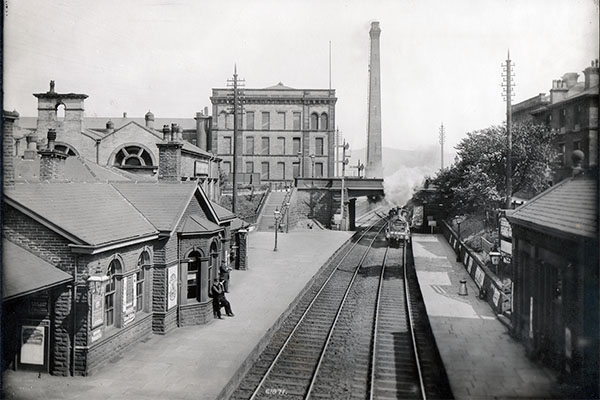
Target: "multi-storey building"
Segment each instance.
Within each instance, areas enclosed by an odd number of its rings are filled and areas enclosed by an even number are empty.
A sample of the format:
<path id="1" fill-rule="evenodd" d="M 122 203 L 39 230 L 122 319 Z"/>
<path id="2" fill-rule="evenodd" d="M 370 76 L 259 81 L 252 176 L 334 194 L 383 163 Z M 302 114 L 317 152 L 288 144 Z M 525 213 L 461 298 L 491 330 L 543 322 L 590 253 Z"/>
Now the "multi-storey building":
<path id="1" fill-rule="evenodd" d="M 236 166 L 239 182 L 250 183 L 251 176 L 253 184 L 259 177 L 261 182 L 289 182 L 295 177 L 329 177 L 334 175 L 335 129 L 335 90 L 321 89 L 293 89 L 280 83 L 274 86 L 262 89 L 244 89 L 242 97 L 243 111 L 238 128 L 238 150 Z M 225 173 L 233 173 L 234 134 L 233 99 L 233 89 L 213 89 L 211 100 L 213 107 L 212 149 L 222 161 L 222 168 Z"/>
<path id="2" fill-rule="evenodd" d="M 546 125 L 558 133 L 556 144 L 559 155 L 554 171 L 554 181 L 557 182 L 571 175 L 572 167 L 571 156 L 574 150 L 580 150 L 584 153 L 583 168 L 597 168 L 598 162 L 597 156 L 598 142 L 598 111 L 599 73 L 598 60 L 594 60 L 591 65 L 583 71 L 585 77 L 583 82 L 578 81 L 579 74 L 572 72 L 564 74 L 560 80 L 554 80 L 549 95 L 540 94 L 513 106 L 513 121 L 533 120 Z"/>

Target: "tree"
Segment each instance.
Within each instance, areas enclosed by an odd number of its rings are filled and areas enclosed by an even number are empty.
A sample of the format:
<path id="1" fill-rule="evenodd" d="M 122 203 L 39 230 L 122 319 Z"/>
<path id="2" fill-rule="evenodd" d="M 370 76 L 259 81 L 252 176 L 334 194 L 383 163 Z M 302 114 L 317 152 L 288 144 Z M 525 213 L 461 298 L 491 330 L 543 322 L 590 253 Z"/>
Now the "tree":
<path id="1" fill-rule="evenodd" d="M 474 213 L 501 207 L 506 194 L 506 175 L 507 143 L 506 126 L 492 126 L 485 129 L 471 132 L 456 146 L 457 156 L 454 164 L 440 171 L 431 182 L 438 188 L 435 201 L 445 205 L 447 211 L 451 215 Z M 512 195 L 518 192 L 524 192 L 535 195 L 549 187 L 548 171 L 557 154 L 554 144 L 555 134 L 544 126 L 526 122 L 513 125 L 512 168 L 513 190 Z"/>

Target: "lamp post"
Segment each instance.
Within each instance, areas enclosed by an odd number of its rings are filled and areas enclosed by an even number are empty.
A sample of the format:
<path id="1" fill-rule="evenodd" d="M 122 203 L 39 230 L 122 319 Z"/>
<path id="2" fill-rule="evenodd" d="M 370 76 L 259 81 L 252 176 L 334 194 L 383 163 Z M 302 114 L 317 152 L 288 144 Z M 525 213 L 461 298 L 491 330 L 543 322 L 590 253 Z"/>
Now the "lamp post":
<path id="1" fill-rule="evenodd" d="M 461 261 L 460 253 L 461 243 L 461 223 L 462 223 L 464 219 L 465 218 L 461 216 L 457 216 L 456 218 L 455 216 L 455 221 L 457 224 L 457 256 L 456 261 L 459 262 Z"/>
<path id="2" fill-rule="evenodd" d="M 311 178 L 314 178 L 315 159 L 315 154 L 310 154 L 309 156 L 311 159 Z"/>
<path id="3" fill-rule="evenodd" d="M 491 262 L 495 269 L 496 276 L 498 276 L 498 268 L 500 261 L 501 253 L 496 251 L 490 251 L 489 255 L 490 259 Z"/>
<path id="4" fill-rule="evenodd" d="M 304 176 L 304 172 L 302 167 L 303 165 L 302 155 L 303 155 L 302 151 L 298 151 L 299 166 L 300 170 L 300 174 L 299 174 L 302 179 Z"/>
<path id="5" fill-rule="evenodd" d="M 285 233 L 288 233 L 289 231 L 289 223 L 290 203 L 288 202 L 285 204 L 286 208 L 286 228 Z"/>
<path id="6" fill-rule="evenodd" d="M 275 236 L 274 251 L 277 251 L 277 235 L 278 227 L 281 216 L 281 214 L 279 210 L 277 209 L 276 208 L 274 212 L 275 228 Z"/>

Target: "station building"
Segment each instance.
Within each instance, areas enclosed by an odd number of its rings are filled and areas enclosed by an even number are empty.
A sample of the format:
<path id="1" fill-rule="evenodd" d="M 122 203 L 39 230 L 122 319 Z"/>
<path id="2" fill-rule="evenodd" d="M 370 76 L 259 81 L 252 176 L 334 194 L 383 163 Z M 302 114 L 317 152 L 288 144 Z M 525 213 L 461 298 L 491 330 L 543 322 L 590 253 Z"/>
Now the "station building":
<path id="1" fill-rule="evenodd" d="M 599 283 L 598 200 L 597 171 L 578 172 L 577 168 L 574 176 L 565 179 L 507 215 L 512 225 L 512 256 L 514 271 L 512 333 L 525 344 L 529 356 L 540 361 L 559 372 L 562 382 L 572 385 L 577 398 L 599 398 Z M 574 151 L 574 165 L 581 164 L 583 153 Z"/>
<path id="2" fill-rule="evenodd" d="M 167 135 L 176 137 L 181 144 L 181 180 L 197 180 L 212 201 L 218 201 L 220 196 L 220 159 L 207 150 L 207 139 L 209 134 L 211 118 L 199 111 L 195 118 L 183 119 L 158 119 L 149 111 L 142 120 L 128 118 L 125 112 L 122 118 L 89 118 L 84 116 L 86 94 L 55 92 L 55 82 L 51 80 L 48 92 L 33 94 L 38 100 L 38 118 L 22 118 L 15 130 L 15 155 L 28 159 L 36 159 L 38 149 L 46 147 L 46 133 L 53 128 L 57 134 L 55 149 L 71 156 L 76 156 L 92 161 L 101 166 L 117 168 L 130 174 L 135 175 L 134 179 L 156 181 L 160 154 L 157 145 L 167 139 Z"/>
<path id="3" fill-rule="evenodd" d="M 583 81 L 579 81 L 579 74 L 574 72 L 564 73 L 561 79 L 554 80 L 548 95 L 542 93 L 512 106 L 512 116 L 514 122 L 530 120 L 543 124 L 557 132 L 556 146 L 559 156 L 554 169 L 553 181 L 558 182 L 563 179 L 570 176 L 572 167 L 571 158 L 573 151 L 579 150 L 583 152 L 585 156 L 583 163 L 583 168 L 598 168 L 598 106 L 599 84 L 599 67 L 597 58 L 583 71 L 584 77 Z"/>
<path id="4" fill-rule="evenodd" d="M 183 143 L 175 135 L 157 144 L 159 162 L 156 181 L 131 180 L 126 171 L 103 167 L 83 158 L 67 154 L 55 148 L 56 132 L 50 129 L 36 164 L 14 156 L 12 133 L 18 113 L 3 112 L 4 163 L 3 224 L 3 368 L 33 369 L 58 375 L 90 375 L 114 357 L 153 334 L 167 334 L 178 327 L 205 323 L 212 318 L 212 304 L 207 291 L 221 264 L 229 262 L 231 252 L 238 246 L 236 265 L 245 267 L 245 231 L 235 216 L 212 201 L 196 181 L 181 181 Z M 32 171 L 31 165 L 39 165 L 37 178 Z"/>
<path id="5" fill-rule="evenodd" d="M 280 83 L 274 86 L 262 89 L 244 89 L 241 99 L 243 106 L 243 113 L 239 124 L 237 173 L 240 178 L 237 182 L 244 183 L 256 182 L 289 183 L 296 177 L 332 177 L 335 173 L 335 105 L 337 101 L 335 90 L 321 89 L 294 89 Z M 230 175 L 233 171 L 234 122 L 233 112 L 233 89 L 221 89 L 215 88 L 211 95 L 213 121 L 212 125 L 211 148 L 222 161 L 223 172 Z"/>

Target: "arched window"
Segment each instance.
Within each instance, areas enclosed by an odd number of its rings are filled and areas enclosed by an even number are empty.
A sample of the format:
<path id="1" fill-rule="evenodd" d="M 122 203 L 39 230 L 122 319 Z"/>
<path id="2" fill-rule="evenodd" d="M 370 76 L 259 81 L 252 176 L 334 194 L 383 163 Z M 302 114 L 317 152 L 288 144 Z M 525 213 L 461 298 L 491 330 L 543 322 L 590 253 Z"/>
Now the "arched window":
<path id="1" fill-rule="evenodd" d="M 67 144 L 63 143 L 56 143 L 54 149 L 55 147 L 55 150 L 66 154 L 69 156 L 78 156 L 78 153 L 74 148 Z"/>
<path id="2" fill-rule="evenodd" d="M 219 263 L 218 265 L 219 259 L 219 254 L 218 247 L 215 241 L 214 240 L 211 244 L 210 249 L 210 263 L 208 269 L 208 273 L 207 275 L 210 283 L 214 278 L 218 277 L 217 276 L 218 269 Z"/>
<path id="3" fill-rule="evenodd" d="M 197 251 L 192 251 L 188 256 L 191 260 L 187 264 L 187 299 L 190 300 L 195 299 L 200 301 L 201 283 L 201 254 Z"/>
<path id="4" fill-rule="evenodd" d="M 322 130 L 327 130 L 328 128 L 328 116 L 326 113 L 322 113 L 320 117 L 320 121 L 319 128 Z"/>
<path id="5" fill-rule="evenodd" d="M 118 284 L 116 275 L 122 272 L 121 262 L 117 259 L 113 259 L 110 263 L 106 275 L 108 276 L 108 280 L 105 286 L 105 322 L 106 326 L 114 326 L 118 316 L 118 312 L 119 308 L 117 304 L 117 295 L 118 291 L 117 288 Z"/>
<path id="6" fill-rule="evenodd" d="M 318 130 L 318 127 L 319 117 L 317 113 L 312 113 L 310 119 L 310 129 L 313 130 Z"/>
<path id="7" fill-rule="evenodd" d="M 66 108 L 64 104 L 61 103 L 56 106 L 56 115 L 57 121 L 64 121 L 66 112 Z"/>
<path id="8" fill-rule="evenodd" d="M 127 145 L 116 151 L 113 164 L 115 166 L 124 169 L 155 169 L 151 153 L 146 149 L 137 145 Z"/>
<path id="9" fill-rule="evenodd" d="M 136 311 L 145 311 L 146 307 L 145 300 L 145 288 L 146 274 L 145 267 L 151 266 L 151 260 L 150 255 L 148 251 L 143 251 L 138 260 L 137 270 L 136 275 Z"/>

